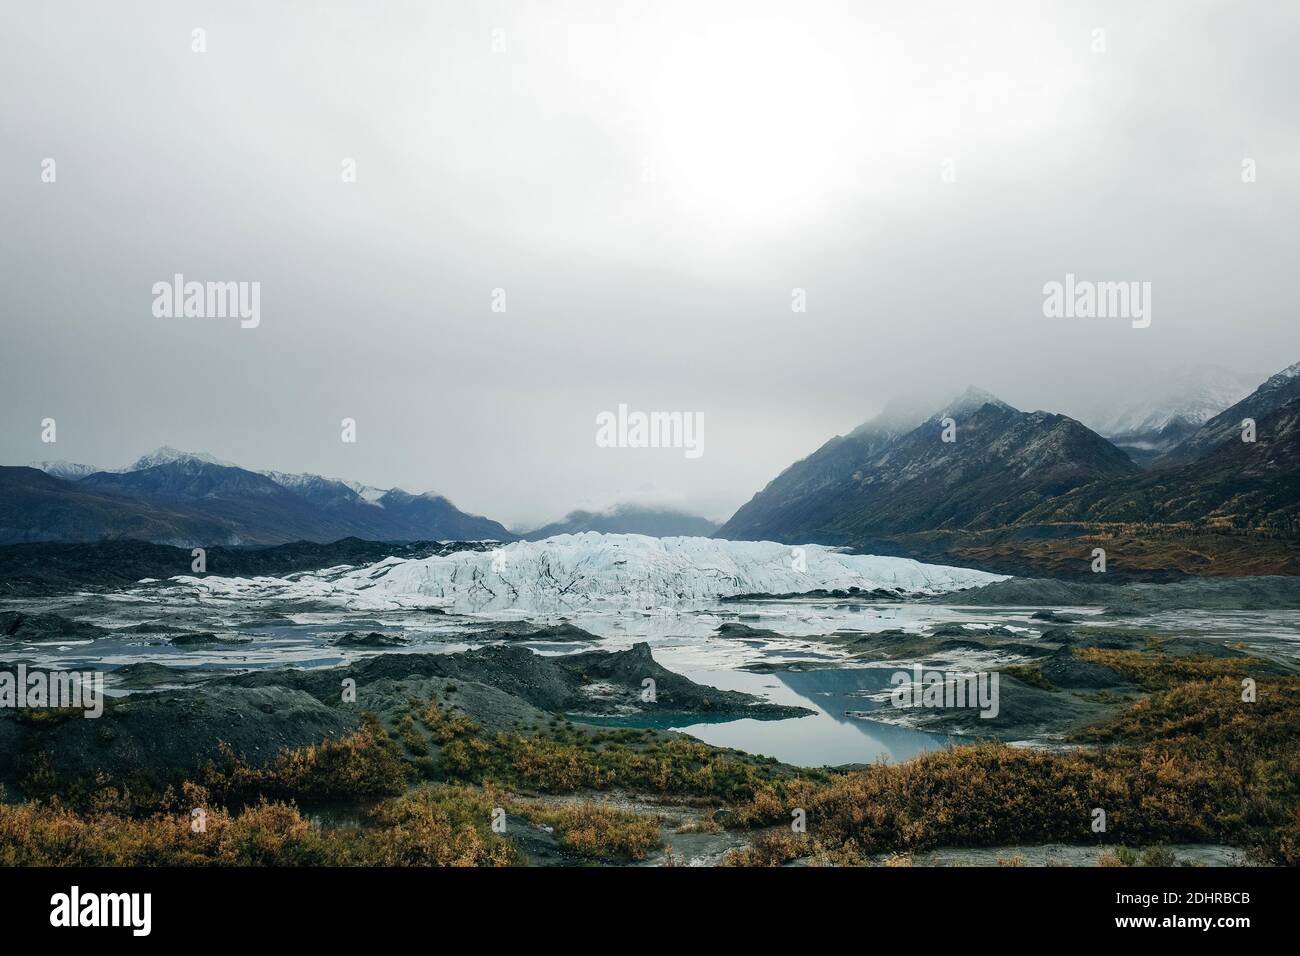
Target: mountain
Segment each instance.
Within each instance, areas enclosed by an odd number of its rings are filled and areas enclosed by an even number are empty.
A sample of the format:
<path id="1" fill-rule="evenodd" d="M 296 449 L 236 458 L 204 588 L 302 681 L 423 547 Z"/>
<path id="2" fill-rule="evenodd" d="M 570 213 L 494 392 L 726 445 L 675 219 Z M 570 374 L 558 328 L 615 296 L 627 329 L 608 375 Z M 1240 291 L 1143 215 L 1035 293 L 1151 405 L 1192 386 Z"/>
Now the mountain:
<path id="1" fill-rule="evenodd" d="M 1156 462 L 1160 467 L 1184 464 L 1211 453 L 1216 447 L 1231 439 L 1240 441 L 1242 420 L 1249 418 L 1258 422 L 1300 396 L 1300 361 L 1272 376 L 1247 396 L 1222 412 L 1210 418 L 1189 437 Z"/>
<path id="2" fill-rule="evenodd" d="M 881 451 L 915 428 L 923 417 L 887 408 L 877 417 L 859 426 L 847 435 L 832 438 L 813 454 L 789 466 L 715 532 L 715 537 L 743 540 L 770 537 L 780 541 L 786 539 L 767 529 L 813 525 L 823 522 L 829 510 L 828 500 L 842 494 L 854 474 L 860 474 Z"/>
<path id="3" fill-rule="evenodd" d="M 1127 453 L 1137 464 L 1148 465 L 1189 438 L 1206 422 L 1249 394 L 1257 381 L 1217 366 L 1201 366 L 1174 372 L 1162 380 L 1162 390 L 1151 397 L 1137 399 L 1122 410 L 1097 424 L 1094 429 Z"/>
<path id="4" fill-rule="evenodd" d="M 1300 397 L 1257 419 L 1256 442 L 1241 442 L 1239 431 L 1201 457 L 1184 464 L 1167 464 L 1115 485 L 1103 483 L 1073 491 L 1028 513 L 1022 522 L 1037 532 L 1037 540 L 1012 541 L 1013 535 L 967 543 L 961 550 L 962 559 L 1006 567 L 1014 565 L 1081 572 L 1094 545 L 1107 549 L 1112 571 L 1154 577 L 1181 575 L 1300 575 Z M 1055 529 L 1055 540 L 1048 540 L 1047 529 Z"/>
<path id="5" fill-rule="evenodd" d="M 74 481 L 103 470 L 95 466 L 76 463 L 63 460 L 44 460 L 31 463 L 30 467 L 34 468 L 59 478 L 69 479 Z"/>
<path id="6" fill-rule="evenodd" d="M 563 519 L 525 533 L 521 536 L 526 540 L 540 540 L 554 535 L 587 532 L 640 534 L 655 537 L 694 536 L 709 537 L 719 528 L 717 524 L 702 517 L 671 509 L 623 504 L 602 512 L 574 510 Z"/>
<path id="7" fill-rule="evenodd" d="M 168 446 L 162 446 L 142 456 L 129 466 L 109 469 L 61 460 L 45 460 L 31 463 L 31 467 L 36 468 L 58 477 L 73 480 L 79 480 L 93 474 L 102 473 L 119 474 L 128 472 L 145 470 L 156 466 L 188 461 L 193 461 L 235 467 L 228 462 L 222 461 L 206 453 L 184 452 Z"/>
<path id="8" fill-rule="evenodd" d="M 132 465 L 116 471 L 140 471 L 163 465 L 168 465 L 191 462 L 232 467 L 236 467 L 229 462 L 220 460 L 209 454 L 205 453 L 186 452 L 167 446 L 163 446 L 141 457 Z"/>
<path id="9" fill-rule="evenodd" d="M 295 540 L 322 541 L 355 533 L 353 529 L 331 520 L 309 501 L 260 474 L 237 467 L 215 463 L 199 456 L 178 457 L 151 465 L 152 456 L 148 456 L 140 470 L 96 473 L 78 481 L 78 487 L 201 516 L 230 530 L 232 536 L 228 543 L 278 543 Z"/>
<path id="10" fill-rule="evenodd" d="M 357 536 L 370 539 L 399 541 L 420 540 L 479 540 L 510 541 L 517 537 L 495 521 L 461 512 L 447 498 L 430 492 L 417 495 L 398 489 L 381 489 L 357 483 L 324 478 L 318 475 L 266 472 L 266 477 L 310 502 L 338 524 L 353 528 Z"/>
<path id="11" fill-rule="evenodd" d="M 1128 476 L 1139 470 L 1122 451 L 1072 418 L 1042 411 L 1022 412 L 984 392 L 972 388 L 914 429 L 890 420 L 871 420 L 848 435 L 832 439 L 814 454 L 787 469 L 743 507 L 716 534 L 721 538 L 825 543 L 877 548 L 906 547 L 900 538 L 920 532 L 981 530 L 1004 526 L 1043 501 L 1083 484 Z M 956 441 L 946 443 L 942 438 L 946 419 L 954 420 Z"/>
<path id="12" fill-rule="evenodd" d="M 1201 424 L 1178 416 L 1157 428 L 1136 430 L 1111 434 L 1106 436 L 1114 444 L 1121 449 L 1136 463 L 1143 466 L 1149 466 L 1193 435 Z"/>
<path id="13" fill-rule="evenodd" d="M 324 478 L 316 474 L 304 473 L 294 474 L 275 471 L 261 472 L 280 485 L 322 504 L 357 500 L 374 506 L 389 490 L 382 489 L 356 482 Z"/>
<path id="14" fill-rule="evenodd" d="M 1187 464 L 1157 469 L 1117 485 L 1099 484 L 1074 490 L 1032 510 L 1025 517 L 1028 522 L 1056 522 L 1117 523 L 1194 527 L 1290 538 L 1300 537 L 1300 396 L 1257 420 L 1256 442 L 1241 442 L 1239 430 L 1201 458 Z"/>
<path id="15" fill-rule="evenodd" d="M 121 471 L 98 471 L 71 482 L 33 469 L 8 469 L 32 474 L 10 476 L 6 487 L 17 501 L 27 502 L 31 510 L 6 508 L 0 542 L 95 540 L 120 537 L 180 545 L 236 544 L 274 544 L 295 541 L 330 542 L 346 537 L 391 541 L 440 540 L 514 540 L 514 536 L 496 521 L 462 512 L 444 497 L 435 494 L 413 495 L 399 489 L 380 490 L 312 475 L 262 474 L 222 462 L 208 455 L 185 453 L 164 446 Z"/>
<path id="16" fill-rule="evenodd" d="M 1092 423 L 1094 430 L 1105 436 L 1144 431 L 1157 431 L 1175 422 L 1189 422 L 1199 426 L 1249 394 L 1256 386 L 1259 379 L 1213 365 L 1179 368 L 1161 377 L 1158 386 L 1131 400 L 1119 411 Z"/>
<path id="17" fill-rule="evenodd" d="M 399 489 L 389 489 L 374 502 L 381 510 L 385 520 L 371 520 L 370 525 L 378 534 L 386 533 L 391 540 L 479 540 L 512 541 L 517 537 L 500 524 L 484 517 L 461 512 L 445 497 L 431 493 L 414 495 Z"/>
<path id="18" fill-rule="evenodd" d="M 104 539 L 127 538 L 184 546 L 200 543 L 235 543 L 229 528 L 219 522 L 188 510 L 125 498 L 57 477 L 35 468 L 0 466 L 0 544 L 40 542 L 95 541 Z"/>
<path id="19" fill-rule="evenodd" d="M 293 474 L 271 471 L 260 473 L 278 485 L 310 501 L 319 507 L 329 509 L 359 503 L 374 506 L 374 497 L 363 497 L 358 490 L 361 486 L 338 480 L 329 479 L 313 474 Z"/>
<path id="20" fill-rule="evenodd" d="M 1146 471 L 1137 467 L 1117 447 L 1071 418 L 1044 412 L 1023 413 L 985 395 L 970 393 L 915 429 L 903 433 L 874 421 L 828 444 L 782 473 L 719 530 L 718 537 L 809 540 L 1017 573 L 1091 575 L 1095 548 L 1106 551 L 1109 574 L 1162 580 L 1185 575 L 1300 574 L 1300 372 L 1299 363 L 1269 378 L 1250 395 L 1198 426 L 1193 434 Z M 957 442 L 944 446 L 936 440 L 945 414 L 956 420 Z M 1170 428 L 1177 418 L 1158 408 L 1136 422 Z M 1241 441 L 1240 421 L 1248 417 L 1256 420 L 1256 442 Z"/>

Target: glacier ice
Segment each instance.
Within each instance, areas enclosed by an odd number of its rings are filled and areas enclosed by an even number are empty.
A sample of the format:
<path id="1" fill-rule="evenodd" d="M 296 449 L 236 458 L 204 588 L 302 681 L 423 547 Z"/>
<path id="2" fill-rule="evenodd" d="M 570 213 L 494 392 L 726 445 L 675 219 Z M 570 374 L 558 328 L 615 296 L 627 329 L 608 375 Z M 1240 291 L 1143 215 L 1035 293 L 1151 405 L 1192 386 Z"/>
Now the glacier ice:
<path id="1" fill-rule="evenodd" d="M 687 537 L 658 538 L 639 535 L 586 532 L 507 544 L 488 551 L 465 551 L 420 559 L 390 558 L 364 568 L 335 569 L 278 579 L 182 579 L 212 593 L 274 590 L 282 597 L 333 598 L 348 606 L 383 608 L 435 605 L 456 612 L 675 609 L 711 606 L 721 598 L 747 594 L 791 594 L 823 589 L 887 589 L 905 595 L 928 595 L 986 585 L 1007 577 L 981 571 L 922 563 L 904 558 L 848 554 L 829 547 Z"/>

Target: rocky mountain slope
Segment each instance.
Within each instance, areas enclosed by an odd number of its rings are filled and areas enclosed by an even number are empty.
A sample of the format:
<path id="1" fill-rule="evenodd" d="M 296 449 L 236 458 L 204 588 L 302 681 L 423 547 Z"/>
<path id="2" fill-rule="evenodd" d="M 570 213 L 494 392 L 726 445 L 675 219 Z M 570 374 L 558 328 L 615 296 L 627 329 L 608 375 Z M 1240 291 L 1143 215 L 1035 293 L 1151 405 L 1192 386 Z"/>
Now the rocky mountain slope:
<path id="1" fill-rule="evenodd" d="M 399 489 L 382 490 L 308 475 L 264 474 L 221 462 L 207 455 L 185 453 L 164 447 L 122 470 L 94 472 L 72 480 L 80 469 L 67 463 L 53 463 L 68 479 L 29 468 L 0 468 L 0 544 L 39 541 L 89 541 L 125 538 L 183 546 L 269 544 L 297 541 L 328 542 L 351 536 L 372 540 L 401 541 L 436 540 L 512 540 L 516 537 L 495 521 L 460 511 L 447 498 L 434 494 L 414 495 Z"/>
<path id="2" fill-rule="evenodd" d="M 1142 471 L 1119 448 L 1074 420 L 1045 412 L 1022 413 L 988 396 L 969 394 L 920 426 L 902 435 L 871 422 L 787 469 L 726 523 L 717 535 L 742 539 L 809 540 L 1017 573 L 1089 574 L 1095 547 L 1108 551 L 1111 573 L 1161 579 L 1184 574 L 1300 574 L 1300 454 L 1297 450 L 1300 363 L 1274 375 L 1240 402 L 1210 418 L 1170 452 Z M 957 442 L 942 444 L 938 441 L 943 417 L 955 420 Z M 1256 420 L 1256 442 L 1241 441 L 1241 420 Z M 1183 427 L 1166 415 L 1162 429 Z"/>
<path id="3" fill-rule="evenodd" d="M 1300 539 L 1300 397 L 1258 419 L 1255 442 L 1242 442 L 1239 429 L 1230 430 L 1229 437 L 1202 457 L 1187 464 L 1162 467 L 1113 487 L 1100 484 L 1074 490 L 1027 512 L 1025 522 L 1072 522 L 1202 526 L 1208 528 Z"/>
<path id="4" fill-rule="evenodd" d="M 1243 419 L 1251 418 L 1257 422 L 1300 397 L 1300 361 L 1272 376 L 1243 399 L 1205 422 L 1196 432 L 1155 463 L 1159 466 L 1184 464 L 1207 455 L 1220 445 L 1232 439 L 1240 440 Z"/>
<path id="5" fill-rule="evenodd" d="M 193 542 L 229 542 L 232 532 L 220 522 L 191 510 L 127 498 L 50 475 L 35 468 L 0 466 L 0 544 L 27 542 L 92 541 L 113 538 L 127 538 L 183 545 Z"/>
<path id="6" fill-rule="evenodd" d="M 891 538 L 921 531 L 983 529 L 1002 526 L 1044 501 L 1080 485 L 1132 475 L 1139 470 L 1125 454 L 1074 419 L 1045 412 L 1022 412 L 985 393 L 972 389 L 917 427 L 902 431 L 892 422 L 870 422 L 844 437 L 833 439 L 812 455 L 788 469 L 745 505 L 717 533 L 718 538 L 811 541 L 867 547 L 888 546 Z M 954 423 L 953 442 L 944 441 L 945 419 Z"/>

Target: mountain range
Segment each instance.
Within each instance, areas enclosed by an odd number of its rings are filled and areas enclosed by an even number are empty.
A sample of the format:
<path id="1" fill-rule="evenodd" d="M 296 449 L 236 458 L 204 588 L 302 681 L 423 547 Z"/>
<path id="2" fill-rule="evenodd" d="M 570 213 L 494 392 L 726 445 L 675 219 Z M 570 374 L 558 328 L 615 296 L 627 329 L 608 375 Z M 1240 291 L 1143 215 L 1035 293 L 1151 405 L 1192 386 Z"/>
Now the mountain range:
<path id="1" fill-rule="evenodd" d="M 1114 445 L 1071 418 L 1042 412 L 1023 413 L 985 392 L 973 388 L 917 426 L 900 432 L 896 421 L 870 421 L 843 438 L 833 439 L 812 455 L 788 468 L 742 508 L 717 533 L 722 537 L 862 546 L 901 533 L 938 529 L 983 529 L 1001 526 L 1038 503 L 1083 483 L 1135 474 L 1139 467 Z M 944 419 L 954 421 L 953 441 L 943 441 Z"/>
<path id="2" fill-rule="evenodd" d="M 1300 363 L 1296 363 L 1270 377 L 1256 389 L 1220 413 L 1209 418 L 1193 435 L 1173 449 L 1161 460 L 1162 464 L 1185 463 L 1204 456 L 1231 439 L 1239 439 L 1243 421 L 1248 418 L 1258 422 L 1300 397 Z"/>
<path id="3" fill-rule="evenodd" d="M 459 511 L 447 498 L 431 493 L 417 495 L 398 489 L 380 489 L 316 476 L 253 472 L 203 454 L 187 453 L 164 447 L 121 470 L 95 470 L 65 462 L 43 462 L 42 467 L 0 467 L 0 543 L 94 540 L 129 538 L 183 546 L 275 544 L 293 541 L 329 542 L 348 537 L 390 541 L 443 540 L 513 540 L 517 538 L 496 521 Z"/>
<path id="4" fill-rule="evenodd" d="M 677 510 L 624 504 L 599 512 L 573 511 L 562 520 L 519 536 L 492 519 L 460 512 L 447 498 L 434 494 L 412 494 L 398 488 L 386 489 L 309 474 L 248 470 L 203 453 L 183 452 L 165 445 L 123 468 L 107 469 L 60 460 L 41 461 L 30 467 L 0 467 L 0 544 L 133 539 L 180 546 L 265 545 L 301 541 L 328 543 L 349 537 L 387 542 L 539 539 L 557 534 L 590 531 L 668 536 L 710 536 L 717 524 Z"/>
<path id="5" fill-rule="evenodd" d="M 1069 417 L 1042 411 L 1024 412 L 974 388 L 918 424 L 886 414 L 832 440 L 776 477 L 721 527 L 717 537 L 824 544 L 1016 571 L 1087 571 L 1094 547 L 1112 546 L 1119 571 L 1154 576 L 1187 573 L 1300 573 L 1300 367 L 1300 362 L 1273 376 L 1236 403 L 1205 420 L 1162 455 L 1141 456 L 1145 469 L 1118 445 Z M 1200 409 L 1136 422 L 1163 427 L 1206 414 Z M 1242 419 L 1256 420 L 1256 441 L 1242 441 Z M 953 441 L 944 441 L 945 425 L 951 421 Z"/>
<path id="6" fill-rule="evenodd" d="M 1163 378 L 1157 389 L 1147 388 L 1149 395 L 1137 397 L 1118 412 L 1092 423 L 1095 430 L 1123 450 L 1139 465 L 1148 465 L 1171 451 L 1195 433 L 1209 420 L 1251 393 L 1259 380 L 1216 366 L 1200 366 L 1180 369 Z"/>
<path id="7" fill-rule="evenodd" d="M 182 546 L 265 545 L 299 541 L 326 543 L 349 537 L 373 541 L 510 541 L 589 531 L 826 545 L 1016 573 L 1075 573 L 1088 570 L 1094 547 L 1106 548 L 1114 571 L 1139 575 L 1300 573 L 1300 366 L 1298 362 L 1248 391 L 1233 377 L 1211 373 L 1172 384 L 1165 399 L 1121 413 L 1094 429 L 1065 414 L 1017 409 L 989 393 L 972 388 L 939 409 L 891 408 L 783 470 L 720 528 L 702 518 L 674 510 L 625 504 L 599 512 L 575 510 L 556 522 L 517 535 L 490 518 L 464 513 L 444 497 L 302 474 L 254 471 L 205 455 L 163 447 L 125 468 L 109 470 L 63 461 L 43 461 L 35 467 L 0 467 L 0 544 L 127 539 Z M 1254 422 L 1254 441 L 1243 441 L 1243 421 Z"/>

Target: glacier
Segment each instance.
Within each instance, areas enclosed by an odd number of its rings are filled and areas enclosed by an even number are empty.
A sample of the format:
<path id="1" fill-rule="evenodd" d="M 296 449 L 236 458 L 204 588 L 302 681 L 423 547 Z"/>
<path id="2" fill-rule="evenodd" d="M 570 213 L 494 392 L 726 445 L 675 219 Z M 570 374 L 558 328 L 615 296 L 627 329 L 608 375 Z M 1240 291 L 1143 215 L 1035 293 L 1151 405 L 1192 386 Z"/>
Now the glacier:
<path id="1" fill-rule="evenodd" d="M 764 541 L 735 541 L 698 537 L 655 538 L 641 535 L 586 532 L 558 535 L 538 541 L 518 541 L 485 551 L 465 551 L 419 559 L 389 558 L 364 568 L 334 568 L 282 578 L 235 579 L 184 577 L 171 579 L 216 597 L 260 594 L 269 597 L 330 600 L 351 608 L 394 608 L 432 606 L 459 613 L 492 611 L 667 610 L 709 607 L 724 598 L 758 594 L 798 594 L 816 590 L 883 589 L 905 596 L 930 595 L 978 587 L 1006 579 L 1006 575 L 924 563 L 905 558 L 850 554 L 820 545 L 793 546 Z"/>

